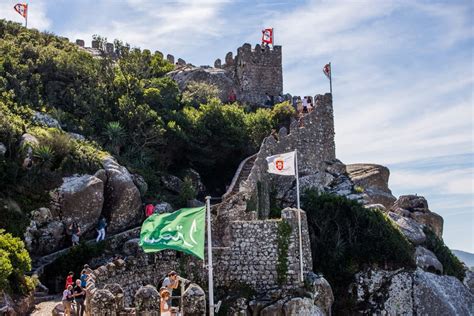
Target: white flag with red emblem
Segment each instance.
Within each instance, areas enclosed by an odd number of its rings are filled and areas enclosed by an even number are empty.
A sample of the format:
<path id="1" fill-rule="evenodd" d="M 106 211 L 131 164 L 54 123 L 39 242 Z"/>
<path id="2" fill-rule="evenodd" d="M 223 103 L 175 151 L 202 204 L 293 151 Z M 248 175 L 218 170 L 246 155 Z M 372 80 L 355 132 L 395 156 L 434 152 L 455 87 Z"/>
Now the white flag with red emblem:
<path id="1" fill-rule="evenodd" d="M 27 18 L 28 8 L 28 4 L 20 3 L 19 3 L 14 6 L 15 11 L 21 15 L 25 18 Z"/>
<path id="2" fill-rule="evenodd" d="M 273 28 L 269 28 L 262 30 L 262 43 L 271 44 L 273 44 Z"/>
<path id="3" fill-rule="evenodd" d="M 331 79 L 331 66 L 329 62 L 328 64 L 327 64 L 323 67 L 323 71 L 325 75 L 326 75 L 328 79 Z"/>
<path id="4" fill-rule="evenodd" d="M 289 175 L 293 176 L 296 175 L 295 160 L 295 151 L 291 152 L 270 156 L 266 158 L 268 165 L 268 172 L 271 173 L 281 175 Z"/>

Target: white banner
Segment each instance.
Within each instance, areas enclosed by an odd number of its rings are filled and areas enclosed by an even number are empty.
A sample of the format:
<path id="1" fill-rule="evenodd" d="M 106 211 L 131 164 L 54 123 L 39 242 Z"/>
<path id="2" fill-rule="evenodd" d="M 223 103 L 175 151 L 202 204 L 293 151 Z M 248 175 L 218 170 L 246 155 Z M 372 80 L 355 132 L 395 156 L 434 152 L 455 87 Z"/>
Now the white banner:
<path id="1" fill-rule="evenodd" d="M 280 154 L 268 157 L 266 159 L 268 163 L 268 172 L 271 173 L 281 175 L 292 175 L 292 176 L 296 175 L 295 164 L 295 151 L 291 152 Z"/>

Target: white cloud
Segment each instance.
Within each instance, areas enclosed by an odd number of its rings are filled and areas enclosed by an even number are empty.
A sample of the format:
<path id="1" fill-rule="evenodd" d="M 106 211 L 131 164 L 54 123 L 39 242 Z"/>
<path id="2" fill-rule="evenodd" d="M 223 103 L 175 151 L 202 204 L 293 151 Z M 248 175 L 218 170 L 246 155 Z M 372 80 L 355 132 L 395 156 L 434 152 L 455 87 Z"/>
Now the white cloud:
<path id="1" fill-rule="evenodd" d="M 50 19 L 47 18 L 46 11 L 46 2 L 39 0 L 35 1 L 28 2 L 28 28 L 35 28 L 41 30 L 41 31 L 46 30 L 50 27 L 51 23 Z M 15 11 L 13 7 L 21 1 L 14 0 L 16 1 L 4 1 L 0 2 L 0 18 L 2 18 L 24 24 L 24 18 Z"/>

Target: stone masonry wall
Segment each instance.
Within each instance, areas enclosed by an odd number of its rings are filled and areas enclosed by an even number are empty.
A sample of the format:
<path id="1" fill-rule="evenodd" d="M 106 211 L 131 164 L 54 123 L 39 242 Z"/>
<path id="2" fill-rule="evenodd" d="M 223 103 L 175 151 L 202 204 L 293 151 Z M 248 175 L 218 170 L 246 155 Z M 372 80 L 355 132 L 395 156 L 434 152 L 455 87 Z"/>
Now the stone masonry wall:
<path id="1" fill-rule="evenodd" d="M 222 67 L 234 78 L 238 91 L 236 91 L 238 101 L 253 104 L 263 105 L 266 99 L 266 93 L 271 96 L 275 97 L 283 93 L 282 55 L 282 50 L 281 46 L 275 46 L 271 48 L 267 46 L 263 47 L 257 44 L 253 50 L 251 45 L 246 43 L 242 47 L 238 48 L 236 57 L 232 60 L 232 53 L 228 53 L 226 57 L 226 62 Z"/>
<path id="2" fill-rule="evenodd" d="M 292 289 L 302 286 L 298 279 L 299 261 L 297 211 L 293 209 L 284 209 L 282 213 L 282 219 L 251 221 L 235 221 L 230 224 L 231 243 L 229 247 L 213 248 L 214 283 L 216 287 L 224 286 L 229 287 L 241 284 L 246 284 L 258 291 L 263 291 L 278 288 Z M 103 288 L 106 284 L 117 283 L 121 285 L 124 291 L 126 306 L 132 306 L 134 293 L 143 285 L 151 284 L 159 288 L 162 280 L 168 271 L 174 270 L 207 290 L 207 271 L 203 266 L 203 262 L 195 257 L 172 251 L 164 251 L 152 254 L 145 254 L 140 250 L 135 254 L 100 267 L 94 271 L 96 288 Z M 312 264 L 309 237 L 307 228 L 305 212 L 302 212 L 302 224 L 304 271 L 311 271 Z M 291 228 L 290 235 L 286 236 L 288 243 L 288 252 L 279 255 L 278 228 L 282 221 L 288 223 Z M 277 278 L 284 273 L 278 270 L 278 262 L 287 259 L 286 281 L 280 286 Z"/>
<path id="3" fill-rule="evenodd" d="M 240 188 L 240 191 L 249 192 L 255 192 L 259 190 L 259 196 L 263 197 L 259 204 L 262 206 L 260 217 L 267 215 L 269 210 L 269 198 L 271 190 L 277 190 L 276 194 L 278 199 L 287 202 L 291 206 L 294 202 L 296 193 L 295 186 L 295 178 L 291 176 L 284 176 L 272 175 L 267 172 L 268 166 L 266 161 L 266 157 L 273 155 L 297 150 L 298 168 L 300 180 L 306 177 L 313 177 L 319 182 L 318 175 L 324 175 L 323 169 L 326 161 L 333 161 L 336 157 L 335 151 L 333 107 L 331 94 L 328 93 L 324 95 L 317 95 L 315 98 L 315 107 L 313 111 L 301 118 L 299 122 L 295 121 L 291 124 L 289 134 L 284 127 L 279 132 L 277 140 L 273 135 L 265 138 L 258 153 L 254 165 L 248 178 Z"/>

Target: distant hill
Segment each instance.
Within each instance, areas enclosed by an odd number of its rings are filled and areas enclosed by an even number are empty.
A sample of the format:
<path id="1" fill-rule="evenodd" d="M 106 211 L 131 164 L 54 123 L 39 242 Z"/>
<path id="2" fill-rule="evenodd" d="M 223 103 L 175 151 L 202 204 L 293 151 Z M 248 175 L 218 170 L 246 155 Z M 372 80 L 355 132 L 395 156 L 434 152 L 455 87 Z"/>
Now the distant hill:
<path id="1" fill-rule="evenodd" d="M 462 261 L 469 267 L 474 267 L 474 254 L 472 253 L 467 252 L 459 250 L 456 250 L 452 249 L 451 251 Z"/>

